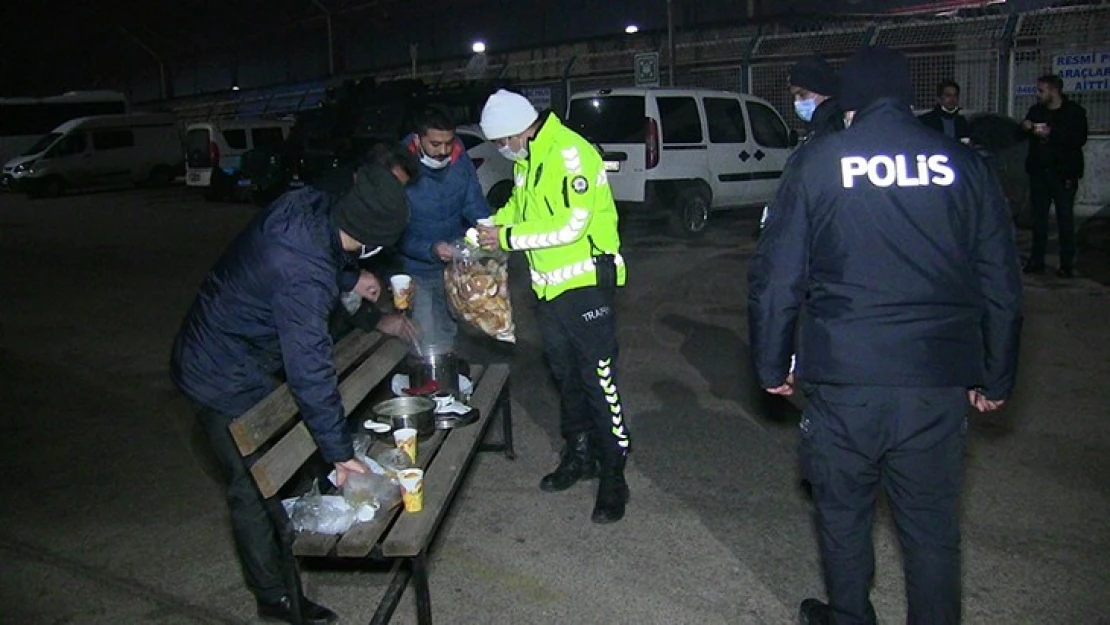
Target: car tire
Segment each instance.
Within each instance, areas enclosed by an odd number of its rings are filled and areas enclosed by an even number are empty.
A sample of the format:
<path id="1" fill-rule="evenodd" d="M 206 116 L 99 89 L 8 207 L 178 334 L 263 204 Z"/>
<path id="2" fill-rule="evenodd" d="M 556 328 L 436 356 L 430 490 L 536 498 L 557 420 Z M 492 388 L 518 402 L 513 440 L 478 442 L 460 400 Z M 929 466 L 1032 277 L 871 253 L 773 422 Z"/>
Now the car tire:
<path id="1" fill-rule="evenodd" d="M 510 180 L 504 180 L 496 184 L 491 188 L 486 197 L 492 211 L 495 212 L 507 203 L 512 193 L 514 183 Z"/>
<path id="2" fill-rule="evenodd" d="M 676 194 L 669 212 L 669 218 L 670 230 L 674 235 L 685 238 L 694 238 L 704 234 L 708 221 L 711 203 L 711 196 L 709 191 L 700 185 L 693 184 L 682 187 Z"/>

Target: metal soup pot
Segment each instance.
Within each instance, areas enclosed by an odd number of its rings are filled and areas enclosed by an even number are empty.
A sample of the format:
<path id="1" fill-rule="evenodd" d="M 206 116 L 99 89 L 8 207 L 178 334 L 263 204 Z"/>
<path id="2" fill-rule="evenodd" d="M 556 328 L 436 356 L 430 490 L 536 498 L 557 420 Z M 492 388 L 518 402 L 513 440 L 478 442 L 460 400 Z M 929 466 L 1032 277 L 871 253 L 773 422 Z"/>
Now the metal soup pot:
<path id="1" fill-rule="evenodd" d="M 378 420 L 390 422 L 394 430 L 405 428 L 412 428 L 418 431 L 418 436 L 427 436 L 433 434 L 435 430 L 435 414 L 436 405 L 435 401 L 426 397 L 416 396 L 403 396 L 387 400 L 379 403 L 372 408 L 373 413 Z"/>
<path id="2" fill-rule="evenodd" d="M 428 382 L 435 381 L 437 385 L 437 390 L 451 392 L 456 398 L 460 398 L 458 385 L 459 367 L 458 358 L 454 352 L 445 350 L 440 351 L 433 348 L 424 351 L 420 354 L 412 354 L 408 357 L 407 366 L 410 376 L 410 388 L 423 388 Z"/>

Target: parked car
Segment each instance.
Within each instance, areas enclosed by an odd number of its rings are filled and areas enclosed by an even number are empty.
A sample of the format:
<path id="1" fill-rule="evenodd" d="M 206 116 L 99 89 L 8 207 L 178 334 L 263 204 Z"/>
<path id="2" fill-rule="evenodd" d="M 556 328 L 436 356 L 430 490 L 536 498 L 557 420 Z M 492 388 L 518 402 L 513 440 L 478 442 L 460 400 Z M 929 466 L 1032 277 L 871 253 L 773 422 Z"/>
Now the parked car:
<path id="1" fill-rule="evenodd" d="M 666 211 L 675 234 L 696 235 L 705 229 L 711 210 L 748 206 L 761 206 L 772 200 L 788 156 L 799 139 L 769 102 L 747 94 L 696 89 L 625 88 L 576 93 L 569 99 L 568 125 L 601 148 L 614 198 L 619 202 Z"/>
<path id="2" fill-rule="evenodd" d="M 166 184 L 172 181 L 182 162 L 182 143 L 176 119 L 171 114 L 131 114 L 82 117 L 65 122 L 41 138 L 22 155 L 10 160 L 3 166 L 2 183 L 11 190 L 25 192 L 34 197 L 54 197 L 70 190 L 100 188 L 143 183 Z"/>
<path id="3" fill-rule="evenodd" d="M 252 182 L 243 176 L 241 162 L 244 153 L 257 148 L 277 150 L 283 145 L 293 125 L 291 120 L 228 120 L 224 121 L 210 121 L 190 124 L 186 131 L 186 186 L 203 190 L 206 198 L 210 200 L 229 199 L 246 199 Z"/>
<path id="4" fill-rule="evenodd" d="M 513 189 L 512 162 L 502 156 L 494 145 L 485 138 L 478 125 L 463 125 L 456 128 L 457 139 L 462 142 L 477 171 L 480 184 L 492 210 L 496 211 L 508 201 Z"/>

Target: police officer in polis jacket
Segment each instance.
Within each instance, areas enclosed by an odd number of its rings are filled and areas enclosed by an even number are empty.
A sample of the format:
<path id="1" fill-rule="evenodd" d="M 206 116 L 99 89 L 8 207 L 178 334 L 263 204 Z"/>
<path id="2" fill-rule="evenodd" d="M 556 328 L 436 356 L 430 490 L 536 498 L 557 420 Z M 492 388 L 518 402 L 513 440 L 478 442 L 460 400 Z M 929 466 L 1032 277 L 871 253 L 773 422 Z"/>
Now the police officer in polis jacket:
<path id="1" fill-rule="evenodd" d="M 910 110 L 913 94 L 907 59 L 900 53 L 880 46 L 859 50 L 842 69 L 840 97 L 848 129 L 812 140 L 800 149 L 782 181 L 750 271 L 749 320 L 751 342 L 759 383 L 771 393 L 790 396 L 796 384 L 809 398 L 800 426 L 802 469 L 812 488 L 829 604 L 808 598 L 801 606 L 803 623 L 875 623 L 869 593 L 874 564 L 871 530 L 878 487 L 884 486 L 901 539 L 910 623 L 921 625 L 960 621 L 960 540 L 957 513 L 962 478 L 968 404 L 983 412 L 1000 408 L 1013 390 L 1022 313 L 1020 269 L 1007 201 L 989 167 L 971 149 L 918 123 Z M 790 374 L 790 359 L 798 344 L 797 372 Z"/>
<path id="2" fill-rule="evenodd" d="M 579 481 L 598 477 L 599 483 L 592 520 L 597 523 L 613 523 L 623 518 L 630 493 L 623 474 L 631 437 L 617 384 L 618 349 L 614 303 L 616 289 L 625 283 L 626 270 L 620 247 L 617 212 L 600 153 L 586 139 L 567 127 L 550 110 L 539 115 L 523 95 L 501 89 L 489 97 L 480 116 L 483 133 L 498 146 L 501 154 L 514 162 L 514 189 L 508 202 L 495 213 L 493 226 L 479 226 L 479 238 L 484 246 L 525 253 L 531 271 L 532 287 L 538 301 L 536 313 L 544 348 L 560 396 L 560 429 L 565 442 L 559 466 L 540 481 L 542 491 L 563 491 Z"/>

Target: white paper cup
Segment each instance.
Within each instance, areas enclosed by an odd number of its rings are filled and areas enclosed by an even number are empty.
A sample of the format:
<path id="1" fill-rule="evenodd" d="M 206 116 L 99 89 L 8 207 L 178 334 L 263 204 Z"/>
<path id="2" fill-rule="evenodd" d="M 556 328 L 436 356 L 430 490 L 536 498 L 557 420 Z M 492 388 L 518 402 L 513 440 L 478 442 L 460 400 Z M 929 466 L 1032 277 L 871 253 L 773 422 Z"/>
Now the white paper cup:
<path id="1" fill-rule="evenodd" d="M 417 430 L 412 428 L 403 428 L 394 431 L 394 440 L 398 449 L 405 452 L 413 462 L 416 462 L 417 454 Z"/>
<path id="2" fill-rule="evenodd" d="M 412 298 L 412 290 L 413 284 L 411 276 L 404 274 L 396 274 L 389 279 L 392 287 L 394 307 L 399 310 L 407 310 L 411 308 Z"/>
<path id="3" fill-rule="evenodd" d="M 398 481 L 400 482 L 403 504 L 406 512 L 421 512 L 423 505 L 423 498 L 424 490 L 423 486 L 424 472 L 420 469 L 405 469 L 397 472 Z"/>

